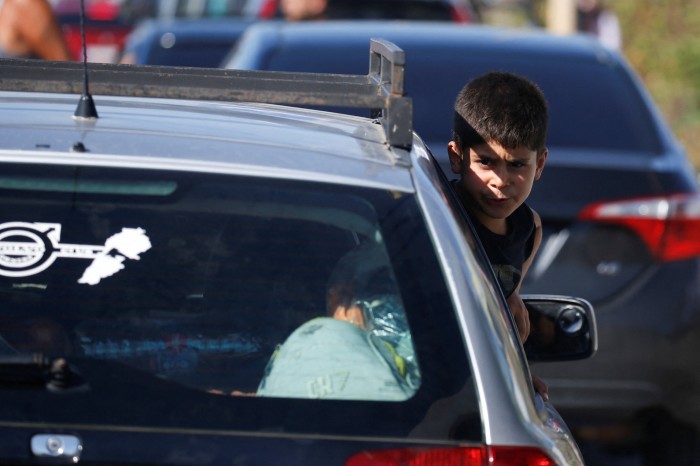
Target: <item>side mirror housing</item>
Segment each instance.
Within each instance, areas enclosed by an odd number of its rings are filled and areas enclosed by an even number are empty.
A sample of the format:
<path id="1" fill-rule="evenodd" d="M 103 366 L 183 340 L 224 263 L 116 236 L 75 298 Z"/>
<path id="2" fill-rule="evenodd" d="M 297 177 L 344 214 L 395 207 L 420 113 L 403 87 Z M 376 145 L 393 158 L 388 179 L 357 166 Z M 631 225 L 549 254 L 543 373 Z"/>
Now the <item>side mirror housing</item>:
<path id="1" fill-rule="evenodd" d="M 594 310 L 591 304 L 583 299 L 565 296 L 549 295 L 523 295 L 522 298 L 528 310 L 531 327 L 531 332 L 524 345 L 526 356 L 530 362 L 545 361 L 563 361 L 583 359 L 592 357 L 597 350 L 597 330 Z"/>

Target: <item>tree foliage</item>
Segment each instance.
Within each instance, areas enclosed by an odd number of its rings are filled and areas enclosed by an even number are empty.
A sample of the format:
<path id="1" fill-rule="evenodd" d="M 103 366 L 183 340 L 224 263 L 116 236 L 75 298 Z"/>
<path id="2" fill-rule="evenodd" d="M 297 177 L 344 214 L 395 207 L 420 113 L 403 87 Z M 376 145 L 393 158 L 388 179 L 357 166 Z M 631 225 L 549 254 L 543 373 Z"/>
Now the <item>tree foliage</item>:
<path id="1" fill-rule="evenodd" d="M 618 14 L 623 32 L 623 53 L 645 83 L 664 116 L 687 151 L 696 168 L 700 168 L 700 35 L 700 0 L 609 0 L 607 6 Z"/>

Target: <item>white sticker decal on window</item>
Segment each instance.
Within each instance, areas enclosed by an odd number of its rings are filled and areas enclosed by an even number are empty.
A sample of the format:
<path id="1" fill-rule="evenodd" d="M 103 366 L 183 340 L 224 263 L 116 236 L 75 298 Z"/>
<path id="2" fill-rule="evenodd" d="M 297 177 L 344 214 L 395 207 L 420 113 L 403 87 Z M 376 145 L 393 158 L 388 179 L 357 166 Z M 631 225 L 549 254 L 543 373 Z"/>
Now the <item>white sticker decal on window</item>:
<path id="1" fill-rule="evenodd" d="M 51 266 L 57 258 L 93 259 L 93 261 L 78 282 L 92 285 L 124 268 L 124 259 L 139 260 L 141 254 L 151 248 L 151 243 L 143 228 L 122 228 L 122 231 L 108 238 L 104 246 L 60 243 L 62 225 L 54 223 L 7 222 L 0 225 L 0 276 L 17 277 L 31 276 L 39 273 Z"/>
<path id="2" fill-rule="evenodd" d="M 139 255 L 152 247 L 149 239 L 145 234 L 145 230 L 138 228 L 123 228 L 121 232 L 112 236 L 107 239 L 103 252 L 95 258 L 78 282 L 93 285 L 97 284 L 102 279 L 110 276 L 124 268 L 123 261 L 127 258 L 133 260 L 139 260 Z"/>

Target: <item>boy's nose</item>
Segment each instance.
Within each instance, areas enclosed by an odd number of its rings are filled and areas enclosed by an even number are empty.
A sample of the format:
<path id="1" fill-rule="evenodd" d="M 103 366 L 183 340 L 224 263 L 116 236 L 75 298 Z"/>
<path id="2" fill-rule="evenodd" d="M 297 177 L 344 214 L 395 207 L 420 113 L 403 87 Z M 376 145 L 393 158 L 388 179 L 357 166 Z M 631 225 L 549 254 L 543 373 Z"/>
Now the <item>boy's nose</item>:
<path id="1" fill-rule="evenodd" d="M 492 186 L 500 189 L 508 185 L 508 176 L 505 170 L 494 170 L 493 175 L 491 179 L 491 184 Z"/>

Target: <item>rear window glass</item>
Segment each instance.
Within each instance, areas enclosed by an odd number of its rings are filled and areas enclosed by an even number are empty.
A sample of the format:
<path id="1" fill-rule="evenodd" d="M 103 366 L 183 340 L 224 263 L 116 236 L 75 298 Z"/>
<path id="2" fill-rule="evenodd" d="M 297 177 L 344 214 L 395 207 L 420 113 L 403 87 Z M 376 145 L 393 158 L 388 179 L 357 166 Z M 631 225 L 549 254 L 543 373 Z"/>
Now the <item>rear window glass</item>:
<path id="1" fill-rule="evenodd" d="M 395 429 L 402 433 L 415 425 L 434 400 L 463 388 L 469 369 L 445 285 L 415 200 L 410 195 L 321 184 L 214 175 L 46 166 L 9 169 L 0 178 L 0 294 L 5 304 L 0 315 L 0 356 L 40 353 L 49 358 L 66 358 L 94 388 L 105 374 L 128 369 L 140 383 L 145 404 L 153 393 L 198 393 L 211 401 L 266 399 L 343 400 L 386 402 Z M 101 399 L 115 395 L 106 387 Z"/>
<path id="2" fill-rule="evenodd" d="M 453 102 L 462 85 L 472 78 L 489 71 L 511 71 L 530 78 L 542 88 L 550 107 L 550 116 L 547 143 L 550 147 L 605 149 L 658 153 L 660 149 L 657 131 L 646 106 L 632 81 L 620 67 L 594 62 L 581 62 L 569 61 L 564 64 L 553 60 L 506 58 L 496 56 L 488 59 L 481 57 L 456 61 L 448 78 L 438 70 L 439 61 L 436 57 L 422 56 L 422 73 L 407 71 L 406 86 L 412 91 L 417 111 L 416 127 L 424 131 L 424 137 L 429 138 L 445 130 L 434 125 L 438 118 L 430 119 L 428 109 L 443 108 L 435 102 L 444 102 L 448 111 L 453 108 Z M 441 121 L 450 122 L 451 113 L 446 112 Z M 436 86 L 434 82 L 442 82 L 442 86 Z"/>
<path id="3" fill-rule="evenodd" d="M 569 61 L 564 64 L 557 60 L 545 60 L 535 57 L 522 58 L 494 53 L 479 52 L 467 57 L 458 48 L 446 46 L 441 53 L 404 44 L 398 39 L 397 43 L 405 49 L 407 58 L 405 89 L 414 100 L 415 130 L 429 143 L 437 141 L 446 143 L 451 136 L 452 112 L 455 97 L 464 84 L 474 77 L 490 71 L 509 71 L 524 75 L 537 83 L 543 90 L 550 106 L 550 120 L 547 144 L 551 147 L 582 148 L 658 153 L 661 149 L 658 132 L 647 107 L 633 82 L 622 68 L 595 62 L 581 62 Z M 301 47 L 286 43 L 272 54 L 262 68 L 273 70 L 325 72 L 359 74 L 366 73 L 367 61 L 366 43 L 345 47 L 342 54 L 338 54 L 336 45 L 306 44 Z M 445 71 L 444 63 L 451 62 L 449 73 Z M 357 109 L 349 111 L 362 115 Z M 454 60 L 455 55 L 460 55 L 460 60 Z"/>
<path id="4" fill-rule="evenodd" d="M 217 42 L 214 40 L 209 41 L 205 49 L 200 43 L 180 43 L 168 48 L 159 46 L 154 46 L 151 50 L 152 54 L 147 59 L 149 65 L 173 66 L 209 67 L 213 68 L 217 67 L 230 50 L 234 41 L 232 38 L 230 41 Z"/>

